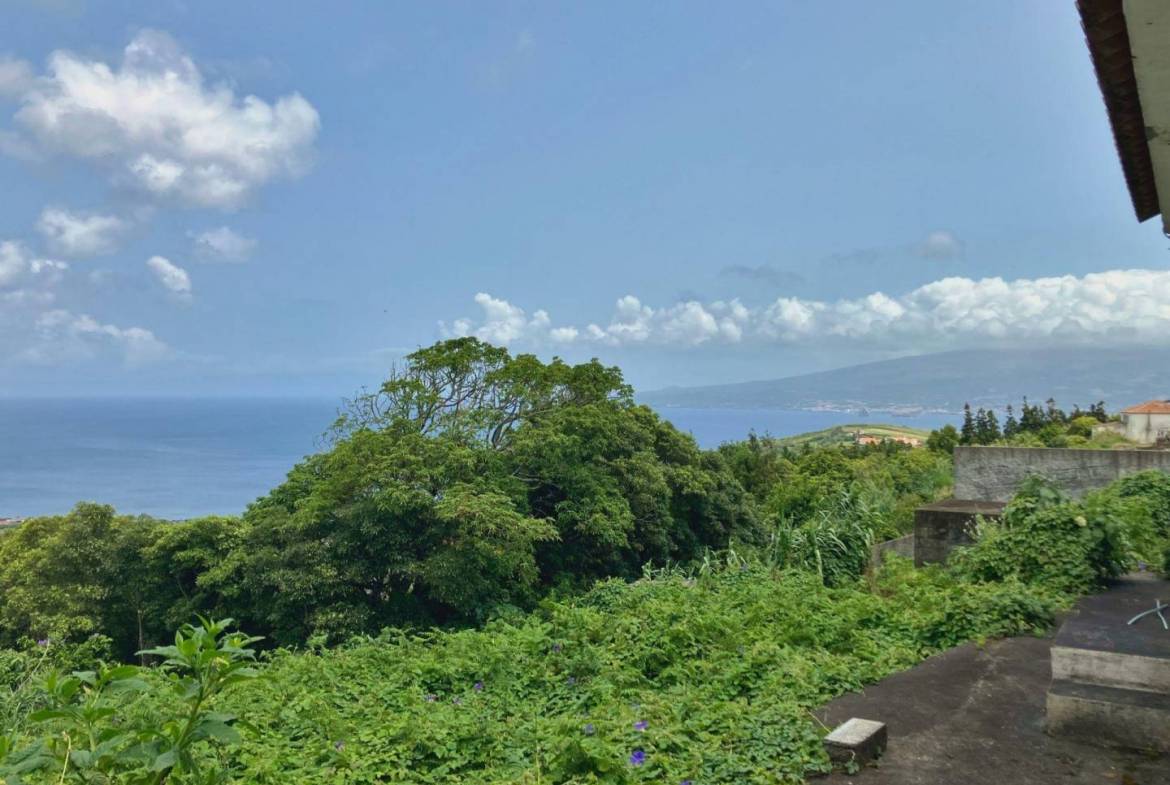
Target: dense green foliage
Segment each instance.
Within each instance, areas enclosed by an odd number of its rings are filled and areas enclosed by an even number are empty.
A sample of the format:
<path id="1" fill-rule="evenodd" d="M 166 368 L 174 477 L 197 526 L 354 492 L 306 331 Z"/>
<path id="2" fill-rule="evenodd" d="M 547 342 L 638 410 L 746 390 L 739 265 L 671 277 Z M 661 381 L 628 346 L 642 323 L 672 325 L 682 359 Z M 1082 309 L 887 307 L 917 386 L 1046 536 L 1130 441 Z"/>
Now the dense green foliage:
<path id="1" fill-rule="evenodd" d="M 940 451 L 952 452 L 955 445 L 1004 445 L 1026 447 L 1079 447 L 1108 448 L 1129 443 L 1120 434 L 1104 431 L 1094 434 L 1094 427 L 1110 420 L 1103 401 L 1093 404 L 1086 411 L 1075 405 L 1071 412 L 1065 412 L 1050 397 L 1043 407 L 1031 403 L 1025 398 L 1022 403 L 1019 418 L 1010 404 L 1006 408 L 1002 429 L 996 411 L 992 408 L 973 410 L 969 404 L 964 406 L 964 417 L 961 429 L 946 426 L 931 433 L 927 446 Z"/>
<path id="2" fill-rule="evenodd" d="M 976 543 L 958 554 L 949 566 L 916 570 L 896 556 L 867 576 L 826 580 L 774 547 L 647 573 L 633 584 L 612 578 L 571 599 L 543 600 L 533 612 L 507 611 L 478 629 L 415 631 L 388 629 L 375 637 L 358 637 L 339 647 L 270 651 L 265 657 L 263 678 L 248 681 L 202 705 L 203 719 L 224 724 L 168 775 L 171 782 L 502 783 L 680 782 L 723 783 L 797 782 L 828 767 L 810 710 L 843 691 L 853 690 L 962 641 L 1045 630 L 1071 600 L 1167 546 L 1170 478 L 1152 473 L 1133 476 L 1075 503 L 1039 481 L 1022 490 L 1000 523 L 983 525 Z M 94 728 L 115 740 L 104 779 L 65 781 L 150 782 L 146 755 L 125 741 L 135 734 L 187 726 L 160 679 L 149 669 L 131 673 L 148 688 L 100 704 L 119 720 L 94 719 Z M 38 701 L 62 704 L 51 676 L 47 693 L 29 698 L 31 678 L 14 678 L 3 702 L 19 732 L 0 744 L 2 750 L 41 750 L 42 769 L 26 751 L 9 754 L 5 765 L 23 767 L 30 783 L 55 781 L 63 766 L 59 741 L 77 734 L 76 717 L 27 710 Z"/>
<path id="3" fill-rule="evenodd" d="M 227 781 L 228 772 L 213 754 L 221 746 L 240 742 L 235 715 L 210 709 L 218 697 L 229 689 L 256 678 L 255 653 L 248 647 L 258 639 L 226 631 L 232 620 L 217 622 L 203 620 L 199 626 L 186 626 L 177 633 L 174 644 L 141 652 L 162 659 L 153 672 L 133 666 L 111 666 L 99 662 L 94 670 L 76 671 L 66 677 L 52 670 L 44 682 L 44 706 L 19 719 L 28 721 L 33 741 L 22 748 L 9 736 L 0 736 L 0 778 L 9 785 L 22 785 L 26 776 L 40 782 L 47 774 L 54 782 L 90 785 L 161 785 L 165 782 L 196 782 L 210 785 Z M 144 692 L 151 709 L 141 711 L 139 697 Z"/>
<path id="4" fill-rule="evenodd" d="M 240 686 L 212 703 L 212 711 L 249 720 L 242 743 L 217 754 L 226 777 L 235 782 L 464 783 L 700 782 L 705 783 L 800 782 L 807 772 L 826 769 L 818 728 L 807 711 L 840 692 L 856 688 L 966 639 L 1039 630 L 1049 624 L 1060 598 L 1016 583 L 967 585 L 942 570 L 915 571 L 904 563 L 893 563 L 873 582 L 830 590 L 811 574 L 729 559 L 719 566 L 687 573 L 671 568 L 630 584 L 612 579 L 571 602 L 544 601 L 536 612 L 493 621 L 481 630 L 419 633 L 392 631 L 330 650 L 271 653 L 261 679 Z M 174 715 L 173 702 L 163 693 L 138 697 L 117 709 L 133 729 Z M 196 782 L 177 771 L 171 782 Z"/>

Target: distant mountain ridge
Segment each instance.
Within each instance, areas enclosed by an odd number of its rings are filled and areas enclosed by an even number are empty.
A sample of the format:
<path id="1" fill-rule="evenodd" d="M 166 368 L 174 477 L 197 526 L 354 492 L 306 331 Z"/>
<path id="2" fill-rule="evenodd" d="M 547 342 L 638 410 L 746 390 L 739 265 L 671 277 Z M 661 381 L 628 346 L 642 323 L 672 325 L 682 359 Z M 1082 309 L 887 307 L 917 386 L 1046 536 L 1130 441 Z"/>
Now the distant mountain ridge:
<path id="1" fill-rule="evenodd" d="M 770 380 L 694 387 L 675 387 L 640 393 L 639 400 L 657 407 L 868 410 L 897 413 L 927 410 L 958 412 L 965 402 L 975 406 L 1017 405 L 1024 395 L 1037 402 L 1052 397 L 1066 410 L 1076 403 L 1085 406 L 1103 399 L 1111 410 L 1154 398 L 1170 397 L 1170 347 L 1091 348 L 1032 350 L 964 350 L 879 361 L 833 370 Z"/>

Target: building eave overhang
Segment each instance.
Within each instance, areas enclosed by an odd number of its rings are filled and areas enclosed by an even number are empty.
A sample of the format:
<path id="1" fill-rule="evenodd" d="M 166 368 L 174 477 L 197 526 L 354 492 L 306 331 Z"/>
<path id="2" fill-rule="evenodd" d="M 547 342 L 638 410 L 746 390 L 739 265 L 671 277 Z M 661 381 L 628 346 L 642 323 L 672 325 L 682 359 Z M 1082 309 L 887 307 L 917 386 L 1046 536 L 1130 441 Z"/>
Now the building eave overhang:
<path id="1" fill-rule="evenodd" d="M 1125 178 L 1136 215 L 1141 222 L 1162 214 L 1164 231 L 1170 232 L 1170 226 L 1162 206 L 1170 203 L 1170 4 L 1162 0 L 1078 0 L 1077 4 L 1090 53 L 1102 94 Z"/>

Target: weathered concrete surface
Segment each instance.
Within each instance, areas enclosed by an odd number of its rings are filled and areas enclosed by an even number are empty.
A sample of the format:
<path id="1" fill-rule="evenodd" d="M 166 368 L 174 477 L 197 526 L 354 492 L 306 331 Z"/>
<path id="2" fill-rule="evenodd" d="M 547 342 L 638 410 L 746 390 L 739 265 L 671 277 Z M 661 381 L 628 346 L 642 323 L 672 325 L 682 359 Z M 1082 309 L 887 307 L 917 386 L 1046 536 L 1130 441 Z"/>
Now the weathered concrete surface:
<path id="1" fill-rule="evenodd" d="M 1135 749 L 1170 753 L 1170 695 L 1133 689 L 1124 689 L 1083 684 L 1069 681 L 1054 681 L 1048 691 L 1046 710 L 1048 731 L 1052 734 L 1077 738 L 1094 745 L 1111 744 Z"/>
<path id="2" fill-rule="evenodd" d="M 988 643 L 985 647 L 966 645 L 941 654 L 908 671 L 890 677 L 864 691 L 843 696 L 815 712 L 829 728 L 855 715 L 889 723 L 889 749 L 876 765 L 851 776 L 841 772 L 815 782 L 867 785 L 938 785 L 945 782 L 966 785 L 1100 785 L 1104 783 L 1140 785 L 1170 785 L 1170 759 L 1085 744 L 1075 739 L 1049 736 L 1045 731 L 1046 694 L 1050 680 L 1049 653 L 1052 639 L 1023 637 Z"/>
<path id="3" fill-rule="evenodd" d="M 887 746 L 888 736 L 886 723 L 860 718 L 850 718 L 832 731 L 824 740 L 824 745 L 831 760 L 838 764 L 852 764 L 861 765 L 879 758 L 884 752 Z"/>
<path id="4" fill-rule="evenodd" d="M 1155 616 L 1147 616 L 1131 626 L 1127 621 L 1142 612 L 1153 608 L 1156 600 L 1170 601 L 1170 581 L 1161 580 L 1150 573 L 1130 575 L 1117 583 L 1111 591 L 1085 598 L 1078 604 L 1076 612 L 1064 623 L 1056 637 L 1052 651 L 1053 679 L 1104 686 L 1160 692 L 1170 695 L 1170 635 Z"/>
<path id="5" fill-rule="evenodd" d="M 977 517 L 996 518 L 1003 512 L 1004 503 L 958 499 L 947 499 L 916 509 L 913 542 L 913 555 L 916 566 L 944 562 L 954 548 L 973 542 Z"/>
<path id="6" fill-rule="evenodd" d="M 1110 591 L 1082 600 L 1060 629 L 1051 651 L 1053 680 L 1047 699 L 1048 732 L 1075 736 L 1091 743 L 1105 743 L 1170 752 L 1170 634 L 1156 617 L 1146 617 L 1131 625 L 1126 622 L 1144 611 L 1153 608 L 1157 599 L 1170 597 L 1170 582 L 1148 574 L 1137 574 L 1118 581 Z"/>
<path id="7" fill-rule="evenodd" d="M 913 533 L 897 538 L 877 543 L 871 547 L 871 565 L 876 567 L 881 565 L 886 553 L 894 553 L 906 558 L 914 558 L 915 539 Z"/>
<path id="8" fill-rule="evenodd" d="M 1144 450 L 1106 450 L 961 446 L 956 449 L 954 457 L 954 497 L 960 499 L 1009 501 L 1025 478 L 1034 475 L 1045 477 L 1071 495 L 1078 497 L 1089 491 L 1103 487 L 1126 475 L 1148 470 L 1155 470 L 1170 473 L 1170 451 Z"/>

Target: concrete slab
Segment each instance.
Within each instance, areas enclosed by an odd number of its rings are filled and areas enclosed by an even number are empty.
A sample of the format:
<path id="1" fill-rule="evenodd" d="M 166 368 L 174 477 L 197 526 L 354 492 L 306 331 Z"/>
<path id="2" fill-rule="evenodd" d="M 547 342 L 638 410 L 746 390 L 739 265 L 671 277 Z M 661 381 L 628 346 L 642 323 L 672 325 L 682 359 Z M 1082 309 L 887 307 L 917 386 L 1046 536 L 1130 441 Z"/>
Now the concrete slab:
<path id="1" fill-rule="evenodd" d="M 883 722 L 858 718 L 851 718 L 835 728 L 824 740 L 825 749 L 834 763 L 862 765 L 880 757 L 886 749 L 888 737 L 887 726 Z"/>
<path id="2" fill-rule="evenodd" d="M 1170 632 L 1164 629 L 1156 617 L 1149 616 L 1130 626 L 1126 622 L 1139 613 L 1153 608 L 1157 598 L 1170 603 L 1170 582 L 1148 573 L 1130 575 L 1112 585 L 1109 591 L 1085 598 L 1078 603 L 1075 613 L 1066 620 L 1056 637 L 1055 645 L 1059 647 L 1091 650 L 1170 660 Z"/>
<path id="3" fill-rule="evenodd" d="M 1061 627 L 1052 649 L 1053 678 L 1057 680 L 1170 694 L 1170 634 L 1156 617 L 1149 616 L 1130 626 L 1127 621 L 1143 611 L 1153 608 L 1156 600 L 1170 601 L 1170 581 L 1161 580 L 1151 574 L 1136 574 L 1119 581 L 1108 592 L 1083 599 Z"/>
<path id="4" fill-rule="evenodd" d="M 1088 744 L 1076 738 L 1054 737 L 1045 732 L 1046 697 L 1051 675 L 1049 660 L 1050 638 L 1022 637 L 990 642 L 985 646 L 965 645 L 928 659 L 917 667 L 892 676 L 862 692 L 844 695 L 815 712 L 829 728 L 851 717 L 879 717 L 890 721 L 888 750 L 876 765 L 855 774 L 837 773 L 816 781 L 834 785 L 937 785 L 942 782 L 969 785 L 1003 785 L 1008 782 L 1035 785 L 1099 785 L 1106 783 L 1141 785 L 1170 785 L 1170 756 L 1153 756 Z"/>

